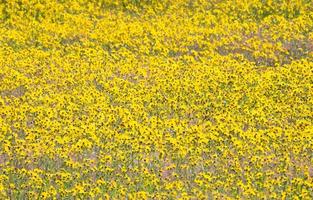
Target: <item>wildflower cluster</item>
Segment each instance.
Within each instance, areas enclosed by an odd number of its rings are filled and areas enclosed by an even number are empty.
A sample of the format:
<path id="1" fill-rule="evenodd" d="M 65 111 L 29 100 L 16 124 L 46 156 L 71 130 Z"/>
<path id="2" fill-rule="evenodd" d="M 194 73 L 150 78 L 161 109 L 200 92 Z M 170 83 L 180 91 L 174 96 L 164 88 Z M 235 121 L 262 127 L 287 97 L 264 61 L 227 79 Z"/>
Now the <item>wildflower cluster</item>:
<path id="1" fill-rule="evenodd" d="M 262 0 L 110 0 L 10 0 L 0 2 L 0 199 L 212 199 L 312 199 L 313 195 L 313 61 L 313 5 L 311 0 L 266 1 Z"/>

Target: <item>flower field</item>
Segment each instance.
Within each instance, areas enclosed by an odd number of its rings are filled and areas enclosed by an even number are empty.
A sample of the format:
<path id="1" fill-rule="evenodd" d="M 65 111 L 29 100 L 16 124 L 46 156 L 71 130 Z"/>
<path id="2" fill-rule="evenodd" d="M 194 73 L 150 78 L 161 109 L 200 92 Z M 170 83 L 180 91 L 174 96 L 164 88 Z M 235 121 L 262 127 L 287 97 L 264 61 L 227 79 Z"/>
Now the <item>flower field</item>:
<path id="1" fill-rule="evenodd" d="M 0 199 L 179 199 L 183 200 L 212 199 L 313 199 L 313 2 L 308 0 L 115 0 L 0 0 Z"/>

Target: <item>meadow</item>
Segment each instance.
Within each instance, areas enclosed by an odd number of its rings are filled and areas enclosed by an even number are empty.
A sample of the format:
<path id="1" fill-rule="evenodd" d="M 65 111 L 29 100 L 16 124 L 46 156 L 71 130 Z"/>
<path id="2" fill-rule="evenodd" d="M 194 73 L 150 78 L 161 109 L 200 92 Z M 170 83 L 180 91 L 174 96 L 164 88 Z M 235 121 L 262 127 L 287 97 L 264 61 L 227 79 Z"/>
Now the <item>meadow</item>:
<path id="1" fill-rule="evenodd" d="M 308 0 L 72 0 L 0 0 L 0 199 L 165 199 L 197 200 L 206 199 L 313 199 L 313 2 Z"/>

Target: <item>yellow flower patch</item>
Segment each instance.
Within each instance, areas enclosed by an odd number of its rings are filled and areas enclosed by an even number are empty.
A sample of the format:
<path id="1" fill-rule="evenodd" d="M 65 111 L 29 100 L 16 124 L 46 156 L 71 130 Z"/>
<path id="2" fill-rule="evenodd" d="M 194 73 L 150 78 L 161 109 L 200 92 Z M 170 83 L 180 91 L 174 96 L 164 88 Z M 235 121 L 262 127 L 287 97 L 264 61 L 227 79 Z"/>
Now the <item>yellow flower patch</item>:
<path id="1" fill-rule="evenodd" d="M 311 1 L 211 0 L 175 0 L 113 0 L 75 0 L 71 1 L 57 0 L 12 0 L 0 2 L 0 199 L 263 199 L 313 199 L 313 99 L 313 10 Z"/>

